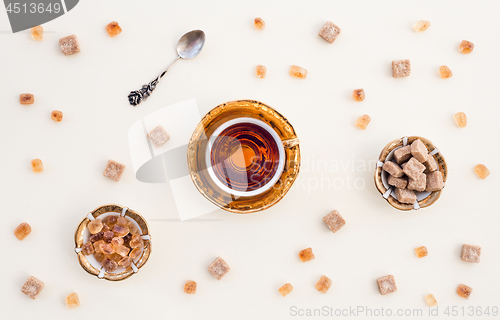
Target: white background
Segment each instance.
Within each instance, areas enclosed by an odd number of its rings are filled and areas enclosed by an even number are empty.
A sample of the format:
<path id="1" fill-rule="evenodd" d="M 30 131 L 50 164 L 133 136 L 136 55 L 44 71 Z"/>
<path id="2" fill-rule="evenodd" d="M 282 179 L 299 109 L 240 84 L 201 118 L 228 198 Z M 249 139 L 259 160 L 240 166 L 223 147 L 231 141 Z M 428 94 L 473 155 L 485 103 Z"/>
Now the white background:
<path id="1" fill-rule="evenodd" d="M 292 305 L 302 309 L 323 307 L 422 308 L 427 315 L 424 295 L 434 293 L 442 313 L 447 306 L 499 306 L 500 256 L 498 197 L 498 97 L 500 5 L 499 1 L 263 1 L 120 1 L 82 1 L 69 13 L 44 25 L 44 41 L 34 42 L 27 31 L 12 35 L 5 11 L 0 9 L 1 112 L 0 121 L 0 203 L 2 211 L 1 238 L 0 307 L 4 319 L 89 319 L 93 318 L 204 319 L 288 319 Z M 135 180 L 129 159 L 127 130 L 137 120 L 161 107 L 195 97 L 203 114 L 223 102 L 238 99 L 258 99 L 276 108 L 290 120 L 300 137 L 303 165 L 297 184 L 279 204 L 264 212 L 247 216 L 233 215 L 220 210 L 203 217 L 203 221 L 179 222 L 168 185 L 148 185 Z M 113 202 L 135 209 L 148 219 L 153 239 L 153 256 L 139 273 L 126 281 L 113 283 L 91 277 L 82 270 L 74 253 L 73 233 L 83 217 L 97 206 Z M 405 135 L 419 135 L 430 139 L 442 152 L 449 164 L 449 179 L 441 199 L 431 207 L 415 212 L 400 212 L 387 205 L 373 185 L 373 162 L 387 142 Z M 207 33 L 207 43 L 201 55 L 192 61 L 179 61 L 168 73 L 150 99 L 135 109 L 128 104 L 127 94 L 151 79 L 175 58 L 175 43 L 184 32 L 198 27 Z M 42 280 L 47 286 L 34 302 L 18 291 L 30 274 Z M 82 52 L 72 56 L 62 55 L 57 39 L 72 34 L 78 35 Z M 109 158 L 128 165 L 120 183 L 101 176 Z M 205 268 L 219 255 L 233 268 L 220 282 L 214 279 Z M 334 235 L 324 224 L 321 217 L 337 208 L 348 223 Z M 331 20 L 343 30 L 337 40 L 331 45 L 316 35 L 326 20 Z M 388 274 L 394 274 L 399 292 L 381 297 L 374 279 Z M 483 246 L 479 265 L 460 261 L 461 246 L 465 243 Z M 395 79 L 391 75 L 391 60 L 411 59 L 411 77 Z M 22 221 L 30 222 L 33 232 L 21 243 L 13 235 L 13 229 Z M 333 280 L 333 286 L 325 296 L 313 287 L 323 273 Z M 76 290 L 82 303 L 78 309 L 66 310 L 64 296 Z M 310 71 L 306 80 L 291 78 L 287 71 L 293 63 Z M 477 163 L 485 163 L 493 173 L 482 182 L 472 170 Z M 124 32 L 111 39 L 103 28 L 110 21 L 118 21 Z M 475 289 L 468 301 L 457 296 L 454 290 L 462 282 Z M 303 264 L 298 260 L 298 251 L 311 246 L 317 259 Z M 354 127 L 355 118 L 368 113 L 373 119 L 365 132 Z M 453 123 L 453 113 L 465 111 L 470 123 L 462 130 Z M 475 43 L 474 53 L 465 56 L 456 49 L 463 38 Z M 424 33 L 415 33 L 411 27 L 419 19 L 429 19 L 433 25 Z M 183 294 L 183 283 L 190 278 L 199 283 L 196 295 Z M 18 96 L 26 91 L 36 95 L 33 106 L 20 106 Z M 46 170 L 40 174 L 31 173 L 30 159 L 42 158 Z M 256 64 L 266 65 L 269 73 L 264 81 L 253 75 Z M 440 65 L 450 66 L 453 78 L 442 81 L 437 72 Z M 357 103 L 352 100 L 351 91 L 364 87 L 367 100 Z M 421 245 L 428 246 L 429 256 L 418 260 L 412 250 Z M 283 299 L 276 290 L 289 281 L 295 290 Z M 49 118 L 53 109 L 64 111 L 64 121 L 56 124 Z M 255 30 L 252 20 L 260 15 L 267 23 L 264 31 Z M 316 166 L 328 160 L 328 170 Z M 359 190 L 351 184 L 357 178 Z M 337 184 L 328 188 L 327 180 Z"/>

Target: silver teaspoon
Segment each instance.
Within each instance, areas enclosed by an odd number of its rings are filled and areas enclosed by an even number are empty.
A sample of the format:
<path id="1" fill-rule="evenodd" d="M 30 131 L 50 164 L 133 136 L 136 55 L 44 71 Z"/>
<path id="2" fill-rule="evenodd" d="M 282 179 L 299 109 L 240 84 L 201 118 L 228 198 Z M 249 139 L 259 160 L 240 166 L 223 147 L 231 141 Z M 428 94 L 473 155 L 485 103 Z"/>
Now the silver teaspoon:
<path id="1" fill-rule="evenodd" d="M 177 50 L 178 56 L 175 61 L 170 64 L 160 75 L 146 85 L 143 85 L 140 90 L 133 91 L 132 90 L 128 96 L 129 102 L 131 105 L 136 106 L 149 97 L 156 87 L 162 77 L 166 74 L 169 69 L 177 60 L 182 59 L 191 59 L 196 57 L 201 51 L 204 45 L 205 41 L 205 33 L 201 30 L 194 30 L 185 34 L 179 39 L 176 50 Z"/>

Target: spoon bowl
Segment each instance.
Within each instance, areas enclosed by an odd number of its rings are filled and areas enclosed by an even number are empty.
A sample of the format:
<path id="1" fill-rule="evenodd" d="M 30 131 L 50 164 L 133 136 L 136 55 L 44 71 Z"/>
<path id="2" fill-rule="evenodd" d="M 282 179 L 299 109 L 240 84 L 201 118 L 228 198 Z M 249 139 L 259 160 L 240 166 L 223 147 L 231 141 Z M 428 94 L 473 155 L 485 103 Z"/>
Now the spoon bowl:
<path id="1" fill-rule="evenodd" d="M 177 52 L 180 58 L 185 59 L 191 59 L 196 57 L 201 51 L 204 45 L 205 41 L 205 33 L 201 30 L 194 30 L 185 34 L 179 39 L 177 47 Z"/>

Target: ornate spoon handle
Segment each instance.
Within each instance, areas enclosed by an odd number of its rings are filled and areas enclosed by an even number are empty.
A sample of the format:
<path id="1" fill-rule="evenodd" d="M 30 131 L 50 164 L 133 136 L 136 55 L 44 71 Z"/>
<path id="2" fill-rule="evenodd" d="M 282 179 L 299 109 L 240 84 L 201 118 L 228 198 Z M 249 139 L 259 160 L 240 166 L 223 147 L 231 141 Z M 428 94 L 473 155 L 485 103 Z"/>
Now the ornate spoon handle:
<path id="1" fill-rule="evenodd" d="M 132 106 L 136 106 L 149 97 L 155 89 L 161 78 L 166 74 L 169 69 L 176 61 L 180 59 L 179 55 L 176 60 L 169 65 L 165 71 L 164 71 L 153 80 L 147 84 L 142 86 L 141 90 L 131 91 L 128 97 L 129 102 Z"/>

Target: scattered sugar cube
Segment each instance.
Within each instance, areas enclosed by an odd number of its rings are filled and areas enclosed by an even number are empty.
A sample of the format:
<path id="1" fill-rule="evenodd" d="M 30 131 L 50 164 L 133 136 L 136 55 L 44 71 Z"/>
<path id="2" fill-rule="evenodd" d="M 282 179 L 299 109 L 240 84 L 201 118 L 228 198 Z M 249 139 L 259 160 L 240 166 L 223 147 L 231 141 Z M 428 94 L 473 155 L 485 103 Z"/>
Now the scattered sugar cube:
<path id="1" fill-rule="evenodd" d="M 69 294 L 65 299 L 65 302 L 68 309 L 74 308 L 80 306 L 80 303 L 78 295 L 75 291 L 74 293 Z"/>
<path id="2" fill-rule="evenodd" d="M 415 252 L 418 258 L 420 258 L 424 257 L 428 255 L 428 251 L 426 247 L 424 246 L 422 246 L 417 248 L 416 247 Z"/>
<path id="3" fill-rule="evenodd" d="M 423 172 L 428 173 L 433 172 L 438 170 L 438 164 L 434 157 L 432 155 L 428 154 L 427 156 L 427 160 L 424 162 L 423 163 L 426 168 Z"/>
<path id="4" fill-rule="evenodd" d="M 416 139 L 411 145 L 411 150 L 412 156 L 416 158 L 416 160 L 417 160 L 422 163 L 426 161 L 427 160 L 428 150 L 424 143 L 419 139 Z"/>
<path id="5" fill-rule="evenodd" d="M 24 94 L 20 94 L 20 100 L 19 98 L 20 104 L 25 105 L 33 104 L 34 102 L 34 96 L 33 94 L 25 93 Z"/>
<path id="6" fill-rule="evenodd" d="M 188 294 L 195 294 L 196 292 L 197 287 L 197 283 L 195 281 L 189 280 L 185 282 L 184 288 L 184 292 Z"/>
<path id="7" fill-rule="evenodd" d="M 480 262 L 481 248 L 480 246 L 476 246 L 472 245 L 464 244 L 462 248 L 462 252 L 461 259 L 462 260 L 467 262 L 478 263 Z"/>
<path id="8" fill-rule="evenodd" d="M 361 116 L 357 119 L 355 123 L 356 127 L 357 127 L 362 130 L 365 130 L 370 122 L 371 121 L 371 117 L 370 116 L 365 114 L 366 115 Z"/>
<path id="9" fill-rule="evenodd" d="M 475 172 L 480 178 L 484 180 L 484 179 L 490 175 L 490 172 L 488 168 L 483 164 L 479 164 L 474 168 Z"/>
<path id="10" fill-rule="evenodd" d="M 208 267 L 208 271 L 218 280 L 219 280 L 227 274 L 231 269 L 225 261 L 220 257 L 217 257 Z"/>
<path id="11" fill-rule="evenodd" d="M 118 22 L 114 21 L 106 25 L 106 30 L 110 37 L 114 37 L 121 33 L 122 32 L 122 28 L 119 26 Z"/>
<path id="12" fill-rule="evenodd" d="M 397 148 L 394 152 L 394 157 L 397 163 L 400 164 L 404 163 L 405 162 L 411 158 L 411 147 L 410 145 L 406 145 L 408 146 Z"/>
<path id="13" fill-rule="evenodd" d="M 265 23 L 263 19 L 261 18 L 255 18 L 254 23 L 255 28 L 260 29 L 258 30 L 263 30 L 265 27 Z"/>
<path id="14" fill-rule="evenodd" d="M 468 54 L 472 53 L 473 49 L 474 49 L 474 45 L 473 43 L 466 40 L 462 40 L 459 47 L 459 52 L 463 53 L 464 54 Z"/>
<path id="15" fill-rule="evenodd" d="M 422 20 L 418 21 L 414 24 L 413 29 L 417 32 L 422 32 L 426 30 L 430 27 L 431 23 L 427 20 Z"/>
<path id="16" fill-rule="evenodd" d="M 31 233 L 31 228 L 29 224 L 24 222 L 19 225 L 19 226 L 15 228 L 14 233 L 14 234 L 18 239 L 22 241 L 23 240 Z"/>
<path id="17" fill-rule="evenodd" d="M 436 306 L 438 305 L 436 300 L 433 294 L 429 294 L 425 296 L 425 300 L 428 305 L 428 306 L 433 307 L 431 306 Z"/>
<path id="18" fill-rule="evenodd" d="M 293 291 L 293 287 L 290 283 L 286 283 L 281 287 L 279 289 L 279 293 L 284 297 Z"/>
<path id="19" fill-rule="evenodd" d="M 147 134 L 148 137 L 151 141 L 156 147 L 160 147 L 170 139 L 170 136 L 162 125 L 158 125 L 152 130 Z"/>
<path id="20" fill-rule="evenodd" d="M 457 293 L 459 296 L 464 298 L 467 299 L 469 298 L 473 289 L 472 288 L 467 286 L 463 284 L 460 284 L 457 289 Z"/>
<path id="21" fill-rule="evenodd" d="M 401 178 L 404 174 L 404 173 L 400 166 L 397 164 L 391 161 L 386 161 L 383 166 L 382 169 L 387 172 L 392 176 L 397 178 Z"/>
<path id="22" fill-rule="evenodd" d="M 442 67 L 441 65 L 439 69 L 440 77 L 443 79 L 447 79 L 453 76 L 452 72 L 449 67 L 448 67 L 444 65 Z"/>
<path id="23" fill-rule="evenodd" d="M 261 65 L 257 65 L 256 70 L 256 74 L 258 78 L 264 79 L 266 77 L 267 69 L 265 66 Z"/>
<path id="24" fill-rule="evenodd" d="M 403 171 L 409 178 L 417 180 L 424 171 L 427 168 L 414 157 L 412 157 L 409 161 L 405 163 Z"/>
<path id="25" fill-rule="evenodd" d="M 409 178 L 407 187 L 409 190 L 413 190 L 418 192 L 422 192 L 425 191 L 426 187 L 426 175 L 427 174 L 423 173 L 418 177 L 420 178 L 415 179 Z"/>
<path id="26" fill-rule="evenodd" d="M 80 48 L 78 40 L 76 36 L 77 35 L 71 35 L 60 39 L 59 42 L 62 51 L 64 55 L 71 55 L 80 52 Z"/>
<path id="27" fill-rule="evenodd" d="M 289 74 L 293 77 L 294 77 L 302 79 L 306 79 L 308 72 L 306 69 L 295 65 L 293 65 L 290 67 Z"/>
<path id="28" fill-rule="evenodd" d="M 324 294 L 328 293 L 327 292 L 330 288 L 332 284 L 332 280 L 327 277 L 324 275 L 323 274 L 316 284 L 315 287 L 318 291 Z"/>
<path id="29" fill-rule="evenodd" d="M 31 164 L 33 172 L 38 173 L 43 171 L 44 169 L 42 161 L 39 159 L 33 159 L 32 161 L 31 159 Z"/>
<path id="30" fill-rule="evenodd" d="M 34 300 L 39 294 L 44 287 L 44 283 L 38 279 L 32 276 L 30 276 L 23 286 L 21 290 L 22 292 L 30 298 Z"/>
<path id="31" fill-rule="evenodd" d="M 388 182 L 388 184 L 396 187 L 402 189 L 406 188 L 408 181 L 406 177 L 404 177 L 398 178 L 391 175 L 389 175 Z M 424 183 L 424 187 L 425 189 L 425 185 Z"/>
<path id="32" fill-rule="evenodd" d="M 386 275 L 388 276 L 381 277 L 377 279 L 377 283 L 378 285 L 380 294 L 383 295 L 389 294 L 397 291 L 397 287 L 395 281 L 395 279 L 393 275 Z"/>
<path id="33" fill-rule="evenodd" d="M 119 163 L 112 160 L 109 160 L 103 174 L 104 176 L 116 181 L 120 180 L 122 175 L 125 168 L 125 165 Z"/>
<path id="34" fill-rule="evenodd" d="M 39 41 L 43 39 L 43 27 L 41 26 L 36 26 L 31 28 L 31 35 L 34 40 Z"/>
<path id="35" fill-rule="evenodd" d="M 415 194 L 412 190 L 396 188 L 395 190 L 395 194 L 398 201 L 402 203 L 409 204 L 414 204 L 417 200 L 417 198 Z"/>
<path id="36" fill-rule="evenodd" d="M 437 191 L 442 189 L 444 186 L 442 173 L 439 171 L 435 171 L 433 172 L 425 174 L 427 175 L 426 180 L 426 191 L 431 192 Z"/>
<path id="37" fill-rule="evenodd" d="M 331 212 L 323 218 L 324 221 L 332 232 L 334 233 L 341 229 L 345 224 L 345 220 L 343 218 L 337 210 L 334 210 Z"/>
<path id="38" fill-rule="evenodd" d="M 51 119 L 56 122 L 61 122 L 63 118 L 63 113 L 61 111 L 55 110 L 53 111 L 52 111 L 51 115 Z"/>
<path id="39" fill-rule="evenodd" d="M 394 78 L 405 77 L 406 77 L 410 76 L 411 68 L 410 62 L 409 58 L 404 60 L 398 60 L 392 61 L 392 65 L 393 75 Z"/>
<path id="40" fill-rule="evenodd" d="M 299 253 L 299 257 L 302 262 L 306 262 L 314 259 L 315 257 L 312 251 L 312 248 L 308 248 L 301 250 Z"/>
<path id="41" fill-rule="evenodd" d="M 363 101 L 365 98 L 365 94 L 364 89 L 356 89 L 354 90 L 352 95 L 354 100 L 358 102 Z"/>
<path id="42" fill-rule="evenodd" d="M 341 32 L 341 29 L 332 22 L 331 21 L 327 21 L 322 28 L 319 33 L 320 34 L 318 35 L 331 44 L 333 43 Z"/>
<path id="43" fill-rule="evenodd" d="M 467 123 L 467 117 L 464 112 L 459 112 L 454 115 L 455 124 L 456 123 L 458 127 L 462 128 L 466 127 Z"/>

